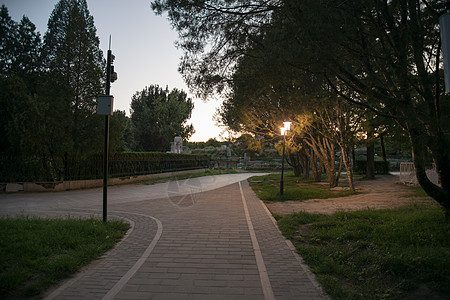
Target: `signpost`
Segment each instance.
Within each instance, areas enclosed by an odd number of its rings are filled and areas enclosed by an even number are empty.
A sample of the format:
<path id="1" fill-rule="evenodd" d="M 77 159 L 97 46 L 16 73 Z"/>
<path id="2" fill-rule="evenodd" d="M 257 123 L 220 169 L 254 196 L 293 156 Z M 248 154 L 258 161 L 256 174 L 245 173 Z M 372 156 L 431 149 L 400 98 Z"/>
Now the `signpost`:
<path id="1" fill-rule="evenodd" d="M 107 55 L 106 83 L 105 91 L 105 95 L 98 95 L 97 114 L 106 116 L 105 117 L 104 148 L 103 171 L 103 222 L 107 222 L 107 196 L 108 174 L 108 161 L 109 139 L 109 125 L 110 117 L 113 113 L 113 105 L 114 97 L 110 93 L 110 84 L 117 79 L 117 74 L 114 70 L 113 62 L 115 57 L 109 48 Z"/>

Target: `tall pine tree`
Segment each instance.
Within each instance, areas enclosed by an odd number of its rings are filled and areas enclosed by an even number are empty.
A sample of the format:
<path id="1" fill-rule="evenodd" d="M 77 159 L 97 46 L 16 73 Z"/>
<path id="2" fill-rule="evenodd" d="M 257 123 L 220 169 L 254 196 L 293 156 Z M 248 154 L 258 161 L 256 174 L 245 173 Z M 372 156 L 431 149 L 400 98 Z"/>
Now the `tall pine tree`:
<path id="1" fill-rule="evenodd" d="M 41 38 L 39 32 L 36 32 L 36 26 L 30 21 L 28 17 L 24 16 L 18 25 L 16 40 L 17 43 L 15 60 L 13 63 L 13 70 L 23 77 L 31 76 L 36 77 L 40 73 L 42 64 L 40 52 L 42 47 L 41 42 Z M 38 81 L 34 78 L 28 78 L 32 81 Z"/>
<path id="2" fill-rule="evenodd" d="M 4 77 L 8 75 L 11 69 L 12 64 L 14 60 L 17 43 L 15 38 L 17 34 L 17 23 L 12 20 L 9 14 L 7 7 L 3 4 L 0 8 L 0 76 Z"/>
<path id="3" fill-rule="evenodd" d="M 36 96 L 40 67 L 40 56 L 41 42 L 40 35 L 36 30 L 35 26 L 25 15 L 19 24 L 10 18 L 7 8 L 3 5 L 0 9 L 0 67 L 1 71 L 0 80 L 0 129 L 1 154 L 6 155 L 8 160 L 16 160 L 26 153 L 30 153 L 34 150 L 33 143 L 33 139 L 29 139 L 29 133 L 36 132 Z"/>
<path id="4" fill-rule="evenodd" d="M 48 120 L 52 123 L 47 125 L 53 130 L 53 135 L 49 143 L 52 152 L 56 152 L 65 157 L 77 157 L 88 152 L 96 142 L 91 133 L 101 124 L 95 114 L 96 99 L 103 89 L 104 68 L 105 64 L 102 52 L 99 47 L 100 42 L 97 36 L 93 18 L 89 12 L 86 0 L 61 0 L 56 5 L 48 21 L 48 29 L 44 37 L 43 51 L 47 76 L 44 91 L 44 99 L 49 104 L 50 114 Z"/>

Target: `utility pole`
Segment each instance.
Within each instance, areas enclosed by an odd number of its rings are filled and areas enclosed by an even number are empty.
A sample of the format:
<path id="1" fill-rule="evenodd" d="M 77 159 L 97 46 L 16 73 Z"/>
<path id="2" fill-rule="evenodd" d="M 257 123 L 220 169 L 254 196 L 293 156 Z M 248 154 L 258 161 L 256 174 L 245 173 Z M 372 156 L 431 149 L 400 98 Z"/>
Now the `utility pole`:
<path id="1" fill-rule="evenodd" d="M 99 95 L 98 99 L 97 114 L 105 116 L 104 144 L 103 171 L 103 222 L 107 222 L 107 197 L 108 175 L 108 163 L 109 141 L 109 129 L 110 117 L 113 112 L 113 103 L 114 97 L 110 95 L 110 90 L 111 82 L 114 82 L 117 78 L 117 74 L 114 70 L 113 64 L 115 57 L 110 49 L 109 49 L 107 53 L 106 81 L 105 91 L 105 95 Z M 111 48 L 111 38 L 110 36 L 109 48 Z"/>
<path id="2" fill-rule="evenodd" d="M 108 162 L 109 140 L 109 128 L 110 114 L 105 115 L 104 136 L 104 148 L 103 171 L 103 178 L 104 176 L 103 185 L 103 222 L 107 222 L 107 196 L 108 174 Z M 106 82 L 105 95 L 110 96 L 110 82 L 111 74 L 110 70 L 111 60 L 111 54 L 112 56 L 111 50 L 108 50 L 107 55 L 107 75 Z"/>

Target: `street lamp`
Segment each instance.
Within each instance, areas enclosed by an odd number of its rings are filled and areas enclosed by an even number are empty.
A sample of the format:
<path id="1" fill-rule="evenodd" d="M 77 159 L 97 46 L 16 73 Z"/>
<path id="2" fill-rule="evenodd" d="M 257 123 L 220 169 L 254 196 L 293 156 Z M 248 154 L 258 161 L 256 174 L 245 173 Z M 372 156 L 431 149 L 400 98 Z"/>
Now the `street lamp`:
<path id="1" fill-rule="evenodd" d="M 280 128 L 281 132 L 281 134 L 283 137 L 283 143 L 282 162 L 281 176 L 280 185 L 280 195 L 283 195 L 284 185 L 283 177 L 284 175 L 284 161 L 285 151 L 286 135 L 288 130 L 289 132 L 290 128 L 291 122 L 283 122 L 284 126 L 285 127 Z"/>

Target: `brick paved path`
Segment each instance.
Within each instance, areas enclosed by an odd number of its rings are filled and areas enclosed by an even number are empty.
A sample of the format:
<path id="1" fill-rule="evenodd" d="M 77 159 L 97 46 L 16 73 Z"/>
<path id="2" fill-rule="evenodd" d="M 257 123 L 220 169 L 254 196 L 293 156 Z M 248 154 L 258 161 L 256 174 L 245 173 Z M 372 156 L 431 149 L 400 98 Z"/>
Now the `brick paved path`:
<path id="1" fill-rule="evenodd" d="M 326 299 L 319 286 L 293 249 L 291 244 L 283 238 L 266 208 L 249 187 L 246 180 L 210 191 L 192 190 L 199 193 L 185 195 L 177 194 L 176 188 L 168 187 L 168 197 L 141 201 L 114 204 L 109 207 L 109 218 L 120 217 L 131 223 L 132 227 L 124 240 L 116 247 L 99 260 L 94 262 L 74 277 L 48 293 L 47 299 Z M 90 215 L 101 212 L 101 207 L 92 206 L 87 209 L 71 209 L 71 215 Z M 50 217 L 61 212 L 45 212 Z M 42 216 L 42 212 L 34 212 Z"/>

